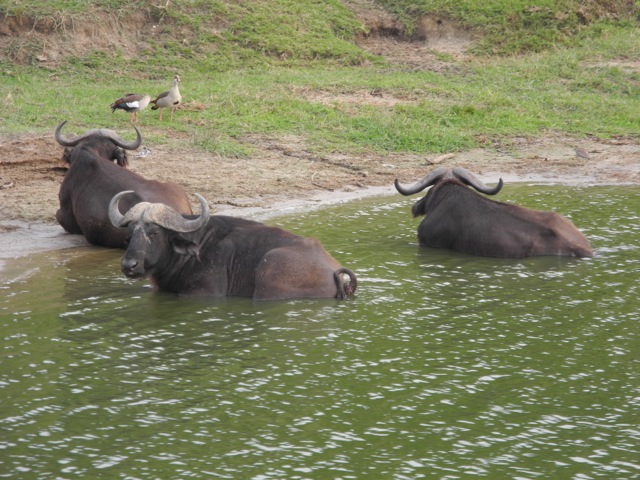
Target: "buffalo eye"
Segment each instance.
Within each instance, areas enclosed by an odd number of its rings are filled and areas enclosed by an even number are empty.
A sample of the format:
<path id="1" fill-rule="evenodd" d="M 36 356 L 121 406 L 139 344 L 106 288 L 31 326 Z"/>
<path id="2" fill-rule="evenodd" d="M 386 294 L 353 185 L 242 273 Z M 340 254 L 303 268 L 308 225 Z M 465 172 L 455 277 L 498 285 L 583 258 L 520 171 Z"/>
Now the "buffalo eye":
<path id="1" fill-rule="evenodd" d="M 157 227 L 154 227 L 147 229 L 146 234 L 147 232 L 147 236 L 151 237 L 155 237 L 159 234 L 159 230 Z"/>

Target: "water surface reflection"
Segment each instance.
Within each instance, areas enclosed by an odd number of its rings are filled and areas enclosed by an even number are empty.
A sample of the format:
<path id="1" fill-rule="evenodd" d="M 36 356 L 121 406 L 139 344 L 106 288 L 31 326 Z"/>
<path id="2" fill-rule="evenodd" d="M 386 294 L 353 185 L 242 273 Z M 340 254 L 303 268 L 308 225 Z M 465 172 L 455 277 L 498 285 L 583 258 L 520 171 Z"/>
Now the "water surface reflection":
<path id="1" fill-rule="evenodd" d="M 120 251 L 86 248 L 36 255 L 3 271 L 0 330 L 2 334 L 0 385 L 0 468 L 3 478 L 411 478 L 633 478 L 640 475 L 637 386 L 639 382 L 637 308 L 640 249 L 640 192 L 637 188 L 585 188 L 506 186 L 504 198 L 536 208 L 556 208 L 568 214 L 592 241 L 597 255 L 591 259 L 488 259 L 417 247 L 409 199 L 387 198 L 363 201 L 274 221 L 305 235 L 317 236 L 339 261 L 359 273 L 358 296 L 349 301 L 303 300 L 258 303 L 247 299 L 185 299 L 153 293 L 146 282 L 128 280 L 119 273 Z"/>

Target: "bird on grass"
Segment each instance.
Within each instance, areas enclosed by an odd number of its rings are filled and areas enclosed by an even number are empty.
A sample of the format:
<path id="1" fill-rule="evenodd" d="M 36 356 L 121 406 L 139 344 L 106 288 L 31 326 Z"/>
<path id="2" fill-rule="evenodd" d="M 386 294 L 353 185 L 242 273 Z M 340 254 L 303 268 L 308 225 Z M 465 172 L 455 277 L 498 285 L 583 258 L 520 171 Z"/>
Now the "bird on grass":
<path id="1" fill-rule="evenodd" d="M 157 98 L 151 101 L 152 106 L 151 109 L 154 110 L 160 109 L 159 120 L 162 121 L 162 108 L 169 108 L 172 121 L 174 112 L 181 103 L 181 95 L 179 91 L 178 85 L 180 82 L 180 76 L 175 75 L 171 89 L 167 91 L 160 93 Z"/>
<path id="2" fill-rule="evenodd" d="M 110 107 L 113 113 L 117 109 L 121 109 L 130 113 L 130 124 L 138 124 L 138 112 L 146 108 L 149 104 L 151 100 L 150 95 L 142 95 L 129 93 L 114 101 Z"/>

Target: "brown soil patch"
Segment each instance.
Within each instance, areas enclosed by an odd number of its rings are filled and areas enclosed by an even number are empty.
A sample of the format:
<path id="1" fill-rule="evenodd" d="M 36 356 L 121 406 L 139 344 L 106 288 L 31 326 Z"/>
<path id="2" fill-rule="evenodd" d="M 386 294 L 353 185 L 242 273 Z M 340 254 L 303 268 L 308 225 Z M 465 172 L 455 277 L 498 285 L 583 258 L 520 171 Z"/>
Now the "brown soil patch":
<path id="1" fill-rule="evenodd" d="M 405 26 L 372 0 L 343 0 L 365 27 L 365 32 L 356 39 L 356 43 L 362 48 L 376 55 L 382 56 L 391 63 L 405 69 L 414 70 L 425 70 L 438 72 L 458 68 L 453 61 L 463 60 L 469 47 L 473 45 L 476 35 L 470 30 L 443 16 L 427 15 L 420 18 L 412 32 L 407 32 Z"/>

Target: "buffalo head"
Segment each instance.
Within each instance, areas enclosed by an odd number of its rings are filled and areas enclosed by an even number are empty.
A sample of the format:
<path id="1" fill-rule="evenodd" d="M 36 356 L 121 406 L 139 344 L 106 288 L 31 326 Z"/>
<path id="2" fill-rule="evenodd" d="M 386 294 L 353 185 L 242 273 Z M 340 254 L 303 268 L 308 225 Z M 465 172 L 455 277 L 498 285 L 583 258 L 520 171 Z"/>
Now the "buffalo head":
<path id="1" fill-rule="evenodd" d="M 447 180 L 470 186 L 482 193 L 489 195 L 495 195 L 503 188 L 503 182 L 501 178 L 495 187 L 489 187 L 482 182 L 479 178 L 469 171 L 461 167 L 457 167 L 452 169 L 444 167 L 439 167 L 428 174 L 412 185 L 408 186 L 401 185 L 397 178 L 394 183 L 396 190 L 403 195 L 408 196 L 418 193 L 431 186 Z M 414 217 L 426 214 L 426 205 L 431 193 L 430 191 L 426 196 L 414 203 L 412 209 L 412 213 Z"/>
<path id="2" fill-rule="evenodd" d="M 137 136 L 135 141 L 131 142 L 126 142 L 119 137 L 113 130 L 105 129 L 93 129 L 88 131 L 76 138 L 72 139 L 64 138 L 61 133 L 63 127 L 68 121 L 63 121 L 57 127 L 55 131 L 55 139 L 61 145 L 66 147 L 63 156 L 64 161 L 69 164 L 75 159 L 73 152 L 75 148 L 83 148 L 93 150 L 96 155 L 101 158 L 106 158 L 112 161 L 116 161 L 118 165 L 125 167 L 128 165 L 128 159 L 126 154 L 126 150 L 135 150 L 142 144 L 142 138 L 139 130 L 134 126 Z"/>
<path id="3" fill-rule="evenodd" d="M 111 223 L 117 227 L 125 227 L 129 229 L 129 244 L 121 262 L 121 267 L 124 274 L 131 278 L 144 278 L 151 269 L 165 257 L 169 250 L 179 254 L 198 257 L 199 251 L 199 245 L 193 240 L 180 234 L 198 231 L 207 224 L 210 216 L 209 208 L 205 199 L 200 194 L 195 194 L 201 204 L 201 214 L 196 218 L 189 219 L 184 217 L 173 208 L 161 203 L 142 202 L 135 205 L 123 215 L 120 211 L 118 205 L 120 198 L 134 191 L 124 191 L 115 195 L 110 202 L 108 211 Z"/>

